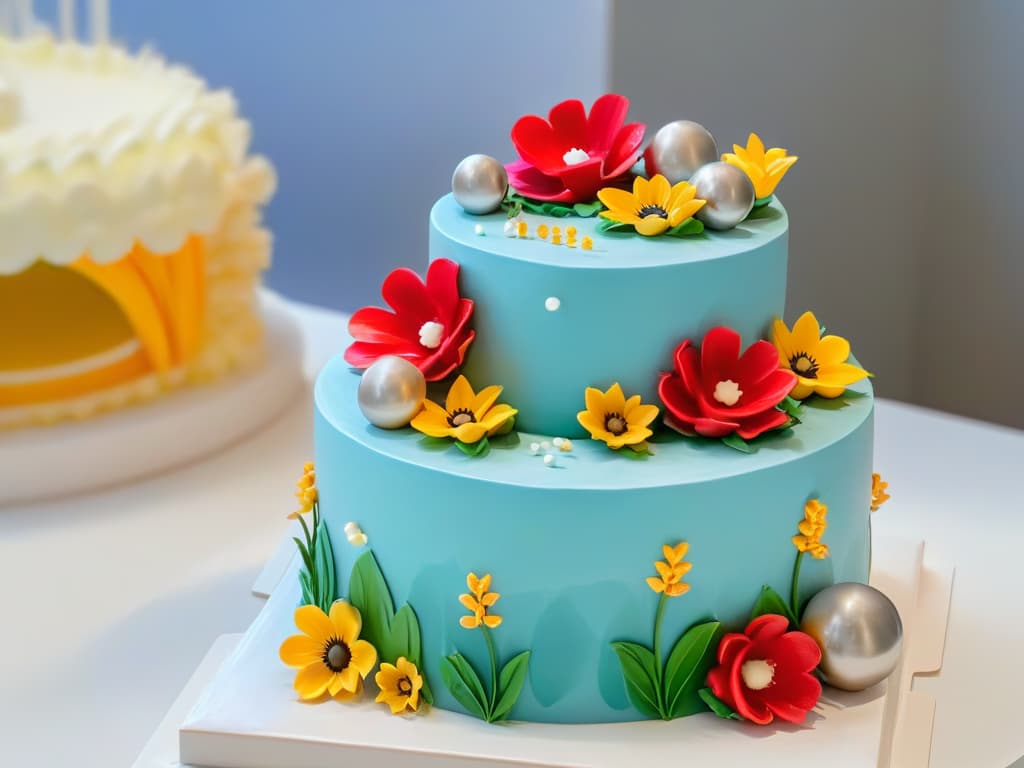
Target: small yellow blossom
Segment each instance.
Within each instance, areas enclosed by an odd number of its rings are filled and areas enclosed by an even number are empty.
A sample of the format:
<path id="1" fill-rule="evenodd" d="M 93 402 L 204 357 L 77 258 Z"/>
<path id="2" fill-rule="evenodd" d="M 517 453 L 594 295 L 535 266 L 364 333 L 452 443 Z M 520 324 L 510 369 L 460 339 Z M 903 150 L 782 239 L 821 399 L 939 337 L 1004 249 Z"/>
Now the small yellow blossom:
<path id="1" fill-rule="evenodd" d="M 646 581 L 648 585 L 654 592 L 671 597 L 682 595 L 689 591 L 690 585 L 680 580 L 693 568 L 691 563 L 683 561 L 688 549 L 688 542 L 682 541 L 673 546 L 663 545 L 663 552 L 664 560 L 655 561 L 654 565 L 659 575 L 658 577 L 648 577 Z"/>
<path id="2" fill-rule="evenodd" d="M 449 437 L 466 444 L 473 444 L 488 436 L 493 436 L 507 431 L 517 410 L 505 404 L 495 404 L 502 391 L 501 386 L 488 386 L 476 394 L 465 376 L 460 375 L 450 387 L 443 407 L 428 399 L 424 400 L 422 410 L 410 421 L 413 428 L 431 437 Z"/>
<path id="3" fill-rule="evenodd" d="M 705 205 L 706 201 L 696 197 L 696 188 L 687 181 L 681 181 L 672 186 L 662 174 L 657 174 L 649 180 L 639 176 L 635 178 L 632 192 L 615 187 L 602 188 L 598 193 L 598 197 L 608 210 L 600 212 L 600 216 L 615 222 L 632 225 L 639 234 L 647 236 L 657 236 L 689 219 Z"/>
<path id="4" fill-rule="evenodd" d="M 294 682 L 294 687 L 302 700 L 316 699 L 326 693 L 342 701 L 355 697 L 362 689 L 363 680 L 372 670 L 377 660 L 377 651 L 370 643 L 359 638 L 362 622 L 358 609 L 341 599 L 332 605 L 328 614 L 315 605 L 303 605 L 296 609 L 294 616 L 295 624 L 302 633 L 288 637 L 280 646 L 279 655 L 284 664 L 298 669 Z"/>
<path id="5" fill-rule="evenodd" d="M 583 237 L 581 242 L 581 246 L 583 250 L 592 250 L 593 246 L 593 239 L 588 236 Z"/>
<path id="6" fill-rule="evenodd" d="M 873 512 L 878 510 L 886 501 L 890 499 L 890 495 L 886 491 L 889 484 L 881 479 L 881 475 L 873 472 L 872 476 L 871 503 L 870 510 Z"/>
<path id="7" fill-rule="evenodd" d="M 654 433 L 649 427 L 660 411 L 656 405 L 642 404 L 640 395 L 635 395 L 626 400 L 621 386 L 615 382 L 606 392 L 590 387 L 585 389 L 585 399 L 586 409 L 578 413 L 577 418 L 579 422 L 590 434 L 592 439 L 604 441 L 610 448 L 617 450 L 625 446 L 639 446 Z"/>
<path id="8" fill-rule="evenodd" d="M 403 656 L 398 658 L 396 664 L 382 663 L 374 678 L 380 691 L 375 699 L 376 703 L 384 703 L 389 706 L 392 714 L 399 714 L 407 710 L 417 711 L 423 682 L 422 676 L 415 665 Z"/>
<path id="9" fill-rule="evenodd" d="M 516 233 L 519 238 L 525 238 L 528 233 L 528 225 L 526 221 L 521 220 L 517 222 L 516 229 Z"/>
<path id="10" fill-rule="evenodd" d="M 851 353 L 849 341 L 833 334 L 822 336 L 819 322 L 813 313 L 809 311 L 799 317 L 790 331 L 781 319 L 776 319 L 773 325 L 772 340 L 779 354 L 780 367 L 791 370 L 797 375 L 798 382 L 790 394 L 795 399 L 802 400 L 813 394 L 828 398 L 836 398 L 843 394 L 846 387 L 871 375 L 869 372 L 847 361 Z"/>
<path id="11" fill-rule="evenodd" d="M 488 608 L 492 607 L 500 597 L 499 593 L 489 591 L 491 583 L 491 574 L 486 574 L 479 578 L 472 572 L 467 575 L 467 585 L 471 594 L 460 594 L 459 601 L 472 613 L 459 619 L 462 627 L 469 629 L 477 628 L 482 624 L 488 628 L 496 628 L 502 623 L 502 617 L 488 612 Z"/>
<path id="12" fill-rule="evenodd" d="M 546 240 L 549 234 L 549 230 L 548 226 L 544 224 L 539 224 L 536 231 L 538 238 Z"/>
<path id="13" fill-rule="evenodd" d="M 287 519 L 295 519 L 304 514 L 310 512 L 318 501 L 318 491 L 315 484 L 316 478 L 313 462 L 306 462 L 303 467 L 303 474 L 296 484 L 297 490 L 295 495 L 300 505 L 299 509 L 289 514 Z"/>
<path id="14" fill-rule="evenodd" d="M 829 547 L 820 541 L 827 528 L 826 516 L 828 507 L 816 499 L 812 499 L 805 503 L 804 513 L 805 517 L 798 525 L 799 534 L 792 537 L 792 542 L 799 552 L 806 552 L 816 559 L 825 559 L 829 554 Z"/>
<path id="15" fill-rule="evenodd" d="M 723 153 L 722 160 L 743 170 L 751 180 L 757 200 L 762 200 L 771 196 L 784 175 L 797 160 L 798 156 L 787 156 L 787 150 L 780 148 L 771 148 L 766 151 L 763 142 L 756 133 L 750 133 L 746 147 L 733 145 L 734 153 Z"/>

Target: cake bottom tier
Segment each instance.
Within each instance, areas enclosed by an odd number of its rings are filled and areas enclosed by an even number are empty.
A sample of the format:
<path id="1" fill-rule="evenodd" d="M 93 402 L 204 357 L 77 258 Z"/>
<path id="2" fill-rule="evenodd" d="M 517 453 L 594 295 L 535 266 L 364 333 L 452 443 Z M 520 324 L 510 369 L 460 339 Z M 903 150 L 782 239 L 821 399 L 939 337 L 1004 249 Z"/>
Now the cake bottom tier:
<path id="1" fill-rule="evenodd" d="M 660 645 L 662 660 L 688 626 L 714 618 L 728 631 L 741 631 L 764 584 L 788 599 L 797 551 L 792 541 L 809 498 L 827 504 L 826 559 L 803 558 L 799 585 L 806 596 L 834 582 L 867 581 L 870 556 L 869 521 L 873 399 L 866 381 L 839 400 L 806 404 L 802 423 L 789 432 L 762 442 L 754 454 L 743 454 L 717 443 L 659 435 L 652 456 L 634 461 L 592 441 L 578 441 L 549 468 L 529 445 L 548 438 L 515 433 L 495 442 L 485 457 L 468 457 L 452 446 L 441 449 L 411 429 L 387 431 L 368 425 L 357 407 L 358 376 L 338 357 L 323 370 L 316 387 L 315 452 L 321 514 L 332 541 L 340 595 L 348 595 L 350 570 L 363 549 L 349 545 L 344 526 L 355 521 L 365 534 L 397 606 L 407 602 L 418 616 L 422 641 L 422 668 L 440 708 L 463 711 L 441 680 L 441 658 L 457 651 L 467 658 L 488 686 L 490 661 L 483 631 L 460 626 L 467 574 L 493 574 L 490 589 L 501 596 L 487 611 L 503 620 L 491 633 L 500 664 L 523 650 L 531 651 L 527 680 L 509 717 L 520 720 L 566 723 L 628 721 L 646 718 L 630 701 L 613 641 L 631 641 L 650 647 L 659 597 L 647 583 L 665 546 L 687 541 L 688 592 L 665 600 Z"/>

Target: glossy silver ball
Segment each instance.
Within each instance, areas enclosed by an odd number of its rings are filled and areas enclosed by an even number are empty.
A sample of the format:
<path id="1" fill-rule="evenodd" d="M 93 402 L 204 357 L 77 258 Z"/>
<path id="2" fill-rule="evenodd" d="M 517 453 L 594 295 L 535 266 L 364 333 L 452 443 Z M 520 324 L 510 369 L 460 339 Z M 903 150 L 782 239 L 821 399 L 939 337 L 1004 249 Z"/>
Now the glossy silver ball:
<path id="1" fill-rule="evenodd" d="M 725 230 L 733 228 L 745 219 L 752 209 L 755 198 L 754 187 L 746 173 L 737 167 L 721 161 L 716 161 L 707 164 L 698 169 L 689 180 L 696 189 L 696 196 L 708 202 L 693 215 L 710 229 Z"/>
<path id="2" fill-rule="evenodd" d="M 700 167 L 719 159 L 719 153 L 715 139 L 708 130 L 698 123 L 686 120 L 679 120 L 667 124 L 658 130 L 644 154 L 646 172 L 649 177 L 658 174 L 664 175 L 672 184 L 689 179 Z"/>
<path id="3" fill-rule="evenodd" d="M 419 411 L 426 396 L 426 384 L 423 374 L 415 365 L 398 356 L 384 356 L 372 363 L 363 373 L 358 389 L 358 405 L 363 414 L 370 423 L 381 428 L 392 429 L 406 426 Z"/>
<path id="4" fill-rule="evenodd" d="M 507 172 L 500 162 L 493 157 L 481 154 L 474 154 L 466 157 L 457 165 L 452 177 L 452 189 L 454 198 L 466 212 L 476 215 L 489 213 L 498 209 L 505 197 L 508 187 Z"/>
<path id="5" fill-rule="evenodd" d="M 899 613 L 889 598 L 873 587 L 857 583 L 840 583 L 827 588 L 815 595 L 806 606 L 800 628 L 817 642 L 823 654 L 819 670 L 824 681 L 835 687 L 850 691 L 860 691 L 875 685 L 890 675 L 897 666 L 902 650 L 903 629 Z"/>

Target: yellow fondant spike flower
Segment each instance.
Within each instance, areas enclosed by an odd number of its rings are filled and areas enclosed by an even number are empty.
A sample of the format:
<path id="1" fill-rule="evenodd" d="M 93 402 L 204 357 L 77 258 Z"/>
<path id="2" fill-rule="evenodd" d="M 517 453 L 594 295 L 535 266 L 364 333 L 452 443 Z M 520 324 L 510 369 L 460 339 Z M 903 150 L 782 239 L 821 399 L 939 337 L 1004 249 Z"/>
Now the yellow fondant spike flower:
<path id="1" fill-rule="evenodd" d="M 827 528 L 826 516 L 828 507 L 816 499 L 811 499 L 805 504 L 804 513 L 804 518 L 798 525 L 799 534 L 792 537 L 792 542 L 799 552 L 806 552 L 816 559 L 823 559 L 829 555 L 829 547 L 820 541 Z"/>
<path id="2" fill-rule="evenodd" d="M 470 593 L 460 595 L 459 602 L 470 611 L 470 615 L 461 617 L 460 622 L 461 626 L 468 629 L 478 628 L 481 624 L 492 629 L 498 627 L 502 621 L 502 617 L 488 612 L 500 597 L 499 593 L 489 591 L 491 583 L 491 575 L 487 574 L 478 578 L 474 572 L 467 575 L 467 583 Z"/>
<path id="3" fill-rule="evenodd" d="M 302 700 L 316 699 L 326 693 L 340 700 L 354 698 L 362 689 L 363 680 L 371 672 L 377 661 L 377 650 L 368 642 L 358 638 L 362 628 L 359 610 L 342 599 L 333 603 L 328 614 L 315 605 L 303 605 L 295 610 L 295 624 L 302 633 L 288 637 L 280 646 L 279 655 L 284 664 L 298 669 L 293 685 Z"/>
<path id="4" fill-rule="evenodd" d="M 506 429 L 517 410 L 505 404 L 495 404 L 502 390 L 501 386 L 488 386 L 476 394 L 465 376 L 460 375 L 450 387 L 443 407 L 428 399 L 424 401 L 422 410 L 412 419 L 411 426 L 422 433 L 432 437 L 449 437 L 466 444 L 476 443 L 486 436 L 493 436 Z"/>
<path id="5" fill-rule="evenodd" d="M 648 577 L 646 581 L 648 585 L 654 592 L 671 597 L 682 595 L 689 591 L 690 585 L 680 580 L 692 569 L 692 564 L 683 560 L 688 548 L 688 542 L 682 541 L 672 547 L 667 545 L 663 546 L 664 561 L 659 560 L 654 563 L 655 568 L 658 573 L 658 577 Z"/>
<path id="6" fill-rule="evenodd" d="M 722 160 L 743 170 L 748 176 L 753 184 L 756 198 L 760 200 L 770 197 L 778 184 L 792 165 L 798 160 L 798 156 L 789 156 L 786 150 L 781 148 L 773 148 L 766 151 L 763 143 L 758 134 L 751 132 L 746 147 L 733 145 L 734 152 L 722 154 Z"/>
<path id="7" fill-rule="evenodd" d="M 318 491 L 316 485 L 316 476 L 313 462 L 306 462 L 303 467 L 303 474 L 296 484 L 297 489 L 295 495 L 300 505 L 299 509 L 289 514 L 287 519 L 295 519 L 304 514 L 310 512 L 318 501 Z"/>
<path id="8" fill-rule="evenodd" d="M 886 491 L 889 484 L 881 479 L 881 475 L 877 473 L 872 473 L 871 502 L 870 511 L 877 511 L 891 496 Z"/>
<path id="9" fill-rule="evenodd" d="M 609 210 L 599 213 L 603 217 L 616 222 L 632 225 L 639 234 L 647 236 L 656 236 L 682 223 L 703 207 L 706 201 L 695 197 L 696 189 L 685 180 L 671 186 L 665 176 L 657 174 L 649 180 L 639 176 L 635 178 L 632 193 L 616 187 L 604 188 L 598 192 L 598 198 Z"/>
<path id="10" fill-rule="evenodd" d="M 843 394 L 846 387 L 871 375 L 865 370 L 846 361 L 850 355 L 850 343 L 845 339 L 835 335 L 821 336 L 821 328 L 814 314 L 808 311 L 802 314 L 790 331 L 781 319 L 774 320 L 772 338 L 780 359 L 780 367 L 791 370 L 798 376 L 798 382 L 790 394 L 794 398 L 802 400 L 814 393 L 827 398 L 835 398 Z"/>
<path id="11" fill-rule="evenodd" d="M 586 410 L 580 411 L 577 416 L 579 422 L 590 434 L 592 439 L 604 441 L 609 447 L 616 450 L 625 446 L 640 445 L 653 434 L 649 426 L 657 416 L 659 411 L 658 406 L 642 403 L 640 394 L 626 399 L 619 383 L 614 383 L 606 392 L 590 387 L 586 388 L 585 393 Z"/>
<path id="12" fill-rule="evenodd" d="M 375 699 L 376 703 L 384 703 L 389 706 L 392 714 L 399 714 L 407 710 L 416 711 L 419 703 L 423 680 L 415 664 L 409 661 L 404 656 L 398 658 L 396 664 L 382 663 L 374 679 L 380 691 Z"/>

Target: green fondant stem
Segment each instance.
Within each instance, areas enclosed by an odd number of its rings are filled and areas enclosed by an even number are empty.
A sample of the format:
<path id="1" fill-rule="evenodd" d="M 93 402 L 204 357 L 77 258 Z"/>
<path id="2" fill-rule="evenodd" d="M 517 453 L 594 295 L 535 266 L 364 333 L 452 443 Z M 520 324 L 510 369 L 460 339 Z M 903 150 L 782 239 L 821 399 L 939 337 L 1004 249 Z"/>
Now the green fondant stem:
<path id="1" fill-rule="evenodd" d="M 653 645 L 653 649 L 655 660 L 656 681 L 657 687 L 659 709 L 664 710 L 663 671 L 663 664 L 661 652 L 661 626 L 665 607 L 667 603 L 668 595 L 663 592 L 660 597 L 656 613 L 654 625 Z"/>
<path id="2" fill-rule="evenodd" d="M 791 610 L 795 621 L 799 624 L 799 579 L 802 561 L 804 555 L 804 551 L 798 551 L 794 564 L 791 591 Z"/>
<path id="3" fill-rule="evenodd" d="M 490 659 L 491 681 L 489 700 L 488 719 L 493 712 L 495 706 L 498 681 L 497 676 L 497 663 L 495 647 L 489 630 L 486 626 L 481 625 L 487 646 Z"/>
<path id="4" fill-rule="evenodd" d="M 313 540 L 311 536 L 309 528 L 304 519 L 303 515 L 299 514 L 298 519 L 303 530 L 304 536 L 306 543 L 307 549 L 312 555 L 313 544 Z"/>

